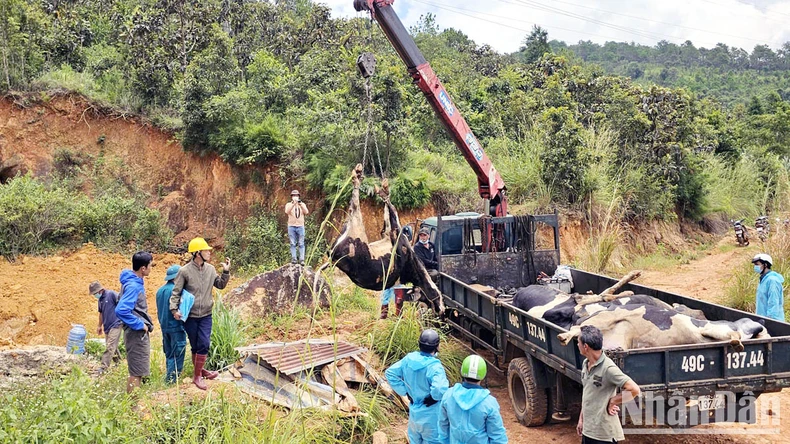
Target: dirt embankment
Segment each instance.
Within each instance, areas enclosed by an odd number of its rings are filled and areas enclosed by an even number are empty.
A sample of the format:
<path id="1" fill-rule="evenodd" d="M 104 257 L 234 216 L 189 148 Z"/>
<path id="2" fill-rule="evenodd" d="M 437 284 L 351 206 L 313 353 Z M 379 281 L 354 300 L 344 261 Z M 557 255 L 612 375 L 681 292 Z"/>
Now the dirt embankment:
<path id="1" fill-rule="evenodd" d="M 184 151 L 176 137 L 155 127 L 136 117 L 113 115 L 75 94 L 56 96 L 46 101 L 10 95 L 0 99 L 0 182 L 20 173 L 29 172 L 36 176 L 48 176 L 53 170 L 53 154 L 64 149 L 95 160 L 101 155 L 109 161 L 118 161 L 127 169 L 126 175 L 136 186 L 151 195 L 149 206 L 160 209 L 176 235 L 176 244 L 180 245 L 195 236 L 202 236 L 221 246 L 223 232 L 233 219 L 244 220 L 255 206 L 270 209 L 285 223 L 286 217 L 281 209 L 289 199 L 291 188 L 300 189 L 311 210 L 321 203 L 319 195 L 305 191 L 306 187 L 298 178 L 282 178 L 275 163 L 263 166 L 233 167 L 214 154 L 201 155 Z M 368 234 L 371 239 L 378 239 L 383 209 L 368 201 L 363 201 L 365 219 L 371 221 Z M 406 222 L 430 216 L 433 208 L 426 208 L 415 212 L 403 211 L 400 217 Z M 341 227 L 346 203 L 342 203 L 334 216 L 336 227 Z"/>

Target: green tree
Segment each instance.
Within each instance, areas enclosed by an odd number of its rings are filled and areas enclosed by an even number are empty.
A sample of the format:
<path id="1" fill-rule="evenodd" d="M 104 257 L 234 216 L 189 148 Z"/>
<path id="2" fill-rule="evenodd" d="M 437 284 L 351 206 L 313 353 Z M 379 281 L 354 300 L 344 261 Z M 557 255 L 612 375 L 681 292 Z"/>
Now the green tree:
<path id="1" fill-rule="evenodd" d="M 519 52 L 523 60 L 528 63 L 532 63 L 538 60 L 546 53 L 551 53 L 551 48 L 548 42 L 548 31 L 537 25 L 533 25 L 533 28 L 531 32 L 523 41 L 524 46 L 520 48 Z"/>

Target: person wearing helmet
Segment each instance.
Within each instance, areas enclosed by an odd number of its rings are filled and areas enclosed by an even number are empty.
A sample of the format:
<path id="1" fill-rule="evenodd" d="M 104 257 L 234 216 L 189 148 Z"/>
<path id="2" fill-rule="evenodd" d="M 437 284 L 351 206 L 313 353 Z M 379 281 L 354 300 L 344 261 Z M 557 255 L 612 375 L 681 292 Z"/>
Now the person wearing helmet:
<path id="1" fill-rule="evenodd" d="M 418 233 L 418 241 L 414 246 L 414 251 L 417 256 L 422 262 L 432 279 L 436 279 L 438 276 L 438 263 L 436 257 L 434 244 L 429 240 L 430 230 L 426 227 L 422 227 Z"/>
<path id="2" fill-rule="evenodd" d="M 408 436 L 410 444 L 440 444 L 438 427 L 439 404 L 449 385 L 444 368 L 436 355 L 438 351 L 440 339 L 438 333 L 432 329 L 426 329 L 421 334 L 418 341 L 419 351 L 411 352 L 386 370 L 385 375 L 388 382 L 395 392 L 401 396 L 407 396 L 412 403 L 409 409 Z"/>
<path id="3" fill-rule="evenodd" d="M 200 389 L 205 390 L 208 388 L 202 378 L 215 379 L 219 374 L 215 371 L 209 371 L 204 368 L 210 345 L 210 336 L 212 328 L 212 311 L 213 305 L 212 288 L 224 289 L 229 281 L 230 257 L 224 261 L 222 274 L 218 275 L 215 268 L 210 263 L 212 249 L 203 238 L 194 238 L 189 242 L 188 250 L 192 255 L 192 259 L 187 264 L 180 268 L 176 274 L 169 304 L 169 308 L 175 319 L 181 321 L 183 317 L 179 310 L 181 299 L 182 291 L 186 290 L 194 296 L 194 302 L 183 325 L 191 347 L 194 370 L 193 383 Z"/>
<path id="4" fill-rule="evenodd" d="M 488 389 L 483 388 L 479 383 L 486 377 L 487 367 L 485 360 L 477 355 L 470 355 L 464 359 L 461 369 L 462 383 L 458 383 L 448 390 L 440 403 L 439 422 L 439 438 L 442 443 L 457 444 L 503 444 L 508 442 L 498 402 L 490 393 Z"/>
<path id="5" fill-rule="evenodd" d="M 304 266 L 305 260 L 305 217 L 308 213 L 307 207 L 300 199 L 299 191 L 294 189 L 291 193 L 291 202 L 288 202 L 285 207 L 285 212 L 288 216 L 288 233 L 290 244 L 290 250 L 292 259 L 291 263 L 297 263 L 297 252 L 296 247 L 299 246 L 299 263 Z"/>
<path id="6" fill-rule="evenodd" d="M 159 288 L 156 294 L 156 298 L 157 314 L 163 336 L 163 349 L 166 359 L 166 367 L 165 382 L 169 384 L 176 383 L 180 374 L 182 373 L 187 339 L 185 330 L 181 321 L 176 320 L 174 316 L 169 309 L 169 302 L 174 284 L 174 280 L 181 267 L 178 265 L 172 265 L 167 269 L 165 279 L 165 285 Z"/>
<path id="7" fill-rule="evenodd" d="M 783 304 L 783 285 L 784 279 L 782 275 L 775 271 L 771 270 L 773 263 L 773 259 L 768 254 L 760 253 L 755 256 L 752 260 L 754 267 L 754 271 L 759 274 L 759 282 L 756 294 L 756 314 L 781 321 L 785 320 Z"/>

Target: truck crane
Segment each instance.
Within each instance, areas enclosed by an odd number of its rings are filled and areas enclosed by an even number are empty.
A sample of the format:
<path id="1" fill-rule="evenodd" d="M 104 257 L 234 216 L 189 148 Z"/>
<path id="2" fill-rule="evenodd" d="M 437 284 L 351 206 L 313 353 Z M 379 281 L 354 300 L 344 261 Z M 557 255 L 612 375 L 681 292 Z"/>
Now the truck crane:
<path id="1" fill-rule="evenodd" d="M 482 148 L 478 140 L 439 79 L 407 31 L 392 7 L 394 0 L 354 0 L 355 11 L 369 11 L 372 17 L 380 26 L 400 57 L 406 65 L 409 73 L 418 87 L 423 93 L 441 121 L 448 131 L 453 141 L 476 174 L 479 194 L 484 199 L 490 217 L 503 217 L 507 215 L 506 184 Z M 487 233 L 490 241 L 491 233 Z"/>

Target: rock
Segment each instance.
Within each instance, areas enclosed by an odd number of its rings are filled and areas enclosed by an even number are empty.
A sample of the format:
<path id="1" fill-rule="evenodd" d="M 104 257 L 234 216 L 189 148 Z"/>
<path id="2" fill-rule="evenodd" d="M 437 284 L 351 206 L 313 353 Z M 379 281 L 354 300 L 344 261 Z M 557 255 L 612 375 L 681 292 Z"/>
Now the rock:
<path id="1" fill-rule="evenodd" d="M 330 299 L 330 290 L 325 278 L 310 268 L 293 264 L 289 264 L 277 269 L 256 276 L 240 286 L 230 291 L 224 298 L 224 302 L 240 311 L 242 317 L 247 319 L 264 317 L 270 314 L 282 314 L 291 312 L 296 304 L 311 308 L 317 303 L 320 307 L 328 307 Z"/>
<path id="2" fill-rule="evenodd" d="M 47 374 L 68 374 L 74 365 L 78 365 L 91 372 L 96 371 L 100 366 L 99 362 L 85 355 L 68 354 L 64 346 L 37 346 L 0 351 L 0 387 L 13 385 L 26 378 L 37 377 Z"/>
<path id="3" fill-rule="evenodd" d="M 388 443 L 388 439 L 385 433 L 381 431 L 378 431 L 373 433 L 372 438 L 373 444 L 386 444 Z"/>

